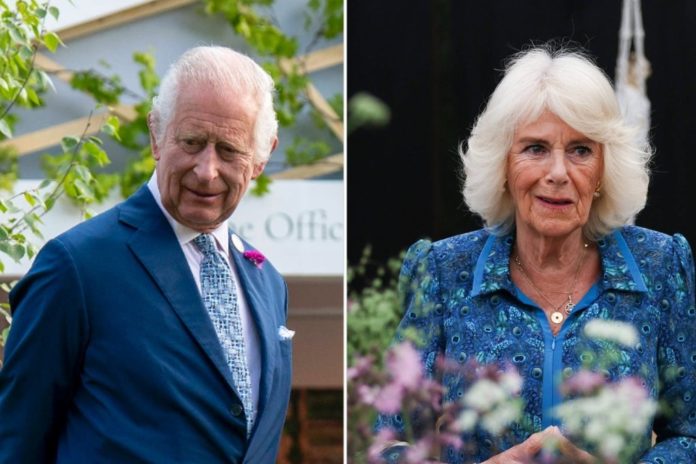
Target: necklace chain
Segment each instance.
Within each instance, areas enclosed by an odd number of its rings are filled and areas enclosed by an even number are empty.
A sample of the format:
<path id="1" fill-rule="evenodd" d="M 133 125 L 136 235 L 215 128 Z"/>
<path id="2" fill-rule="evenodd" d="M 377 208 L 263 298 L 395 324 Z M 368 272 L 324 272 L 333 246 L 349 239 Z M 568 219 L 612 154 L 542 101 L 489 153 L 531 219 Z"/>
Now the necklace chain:
<path id="1" fill-rule="evenodd" d="M 553 311 L 551 319 L 554 323 L 559 324 L 561 323 L 564 317 L 560 311 L 561 307 L 565 306 L 565 311 L 566 315 L 570 314 L 575 305 L 572 296 L 576 288 L 579 273 L 587 253 L 588 244 L 584 242 L 583 252 L 578 260 L 572 285 L 568 292 L 549 292 L 552 293 L 562 293 L 567 295 L 567 300 L 556 306 L 547 296 L 532 280 L 523 267 L 519 257 L 519 253 L 515 254 L 514 259 L 515 263 L 522 275 L 537 293 L 549 304 Z"/>

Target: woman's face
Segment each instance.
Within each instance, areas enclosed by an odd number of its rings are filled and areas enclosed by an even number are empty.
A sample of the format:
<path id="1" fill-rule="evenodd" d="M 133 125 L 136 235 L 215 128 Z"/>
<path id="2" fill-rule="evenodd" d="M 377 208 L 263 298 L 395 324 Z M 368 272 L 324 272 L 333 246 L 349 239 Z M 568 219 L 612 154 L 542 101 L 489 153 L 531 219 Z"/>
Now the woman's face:
<path id="1" fill-rule="evenodd" d="M 546 237 L 562 237 L 579 229 L 587 222 L 595 191 L 599 185 L 603 170 L 603 149 L 601 144 L 590 139 L 572 128 L 552 112 L 546 111 L 538 119 L 517 128 L 507 160 L 507 187 L 512 197 L 516 212 L 516 226 Z"/>

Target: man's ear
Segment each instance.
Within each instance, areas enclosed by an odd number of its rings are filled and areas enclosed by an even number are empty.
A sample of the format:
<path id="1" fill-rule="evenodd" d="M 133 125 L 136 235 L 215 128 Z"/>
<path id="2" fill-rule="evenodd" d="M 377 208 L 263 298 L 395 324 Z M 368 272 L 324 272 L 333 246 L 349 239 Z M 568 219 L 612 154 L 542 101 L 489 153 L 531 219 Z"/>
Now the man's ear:
<path id="1" fill-rule="evenodd" d="M 149 131 L 149 135 L 152 153 L 155 160 L 159 160 L 160 156 L 159 150 L 159 146 L 157 140 L 157 131 L 159 123 L 157 115 L 153 114 L 153 112 L 148 112 L 147 123 Z"/>
<path id="2" fill-rule="evenodd" d="M 261 162 L 259 163 L 255 163 L 254 165 L 251 180 L 255 179 L 260 176 L 265 168 L 266 164 L 266 162 Z"/>
<path id="3" fill-rule="evenodd" d="M 260 163 L 256 163 L 253 168 L 252 179 L 256 179 L 262 173 L 265 168 L 267 162 Z M 271 143 L 271 147 L 269 155 L 277 148 L 278 142 L 278 137 L 274 136 Z"/>

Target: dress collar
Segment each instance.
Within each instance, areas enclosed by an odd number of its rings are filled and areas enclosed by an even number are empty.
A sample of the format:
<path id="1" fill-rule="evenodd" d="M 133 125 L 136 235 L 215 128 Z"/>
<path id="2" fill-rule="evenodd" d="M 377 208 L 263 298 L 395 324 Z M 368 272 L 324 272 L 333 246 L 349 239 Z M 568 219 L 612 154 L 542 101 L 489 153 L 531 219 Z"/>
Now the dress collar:
<path id="1" fill-rule="evenodd" d="M 172 228 L 180 245 L 182 246 L 190 242 L 201 233 L 176 221 L 163 206 L 155 172 L 150 179 L 147 185 L 157 204 Z M 226 220 L 210 233 L 215 237 L 219 249 L 227 256 L 229 255 L 229 248 L 228 225 Z"/>
<path id="2" fill-rule="evenodd" d="M 601 286 L 605 289 L 612 289 L 625 291 L 646 292 L 647 288 L 637 265 L 633 254 L 628 247 L 620 229 L 618 229 L 597 242 L 602 267 Z M 475 267 L 471 295 L 474 296 L 506 290 L 515 295 L 515 287 L 511 280 L 509 264 L 514 237 L 514 232 L 503 236 L 489 235 L 478 259 Z"/>

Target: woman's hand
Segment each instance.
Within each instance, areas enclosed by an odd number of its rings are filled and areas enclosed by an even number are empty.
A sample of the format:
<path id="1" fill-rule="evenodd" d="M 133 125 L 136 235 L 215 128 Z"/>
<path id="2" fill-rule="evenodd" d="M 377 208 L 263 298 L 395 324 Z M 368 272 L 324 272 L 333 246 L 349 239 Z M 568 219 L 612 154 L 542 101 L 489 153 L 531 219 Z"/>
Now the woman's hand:
<path id="1" fill-rule="evenodd" d="M 550 446 L 559 456 L 561 460 L 553 461 L 558 463 L 591 464 L 597 462 L 595 458 L 585 451 L 578 448 L 574 445 L 563 435 L 558 427 L 553 426 L 532 435 L 525 441 L 493 457 L 481 464 L 526 464 L 533 460 L 544 448 Z"/>

